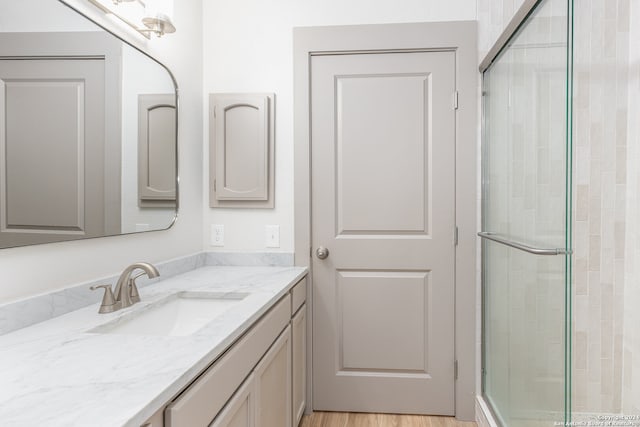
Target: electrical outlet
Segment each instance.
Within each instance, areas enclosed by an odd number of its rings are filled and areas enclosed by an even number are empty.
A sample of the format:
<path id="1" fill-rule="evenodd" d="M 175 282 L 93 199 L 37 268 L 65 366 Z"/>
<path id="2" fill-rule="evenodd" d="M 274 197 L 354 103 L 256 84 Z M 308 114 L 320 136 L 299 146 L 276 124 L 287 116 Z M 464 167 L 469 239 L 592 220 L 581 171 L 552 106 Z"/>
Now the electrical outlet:
<path id="1" fill-rule="evenodd" d="M 211 237 L 210 242 L 211 246 L 224 246 L 224 225 L 218 224 L 212 224 L 211 227 Z"/>
<path id="2" fill-rule="evenodd" d="M 269 248 L 280 248 L 279 233 L 279 225 L 266 225 L 265 229 L 266 233 L 265 246 Z"/>

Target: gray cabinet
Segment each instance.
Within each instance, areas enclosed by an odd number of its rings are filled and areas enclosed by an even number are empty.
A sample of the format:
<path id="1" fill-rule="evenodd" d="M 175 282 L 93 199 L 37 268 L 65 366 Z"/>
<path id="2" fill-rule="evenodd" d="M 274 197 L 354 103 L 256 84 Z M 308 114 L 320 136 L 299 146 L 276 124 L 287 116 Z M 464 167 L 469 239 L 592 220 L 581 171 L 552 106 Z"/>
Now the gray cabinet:
<path id="1" fill-rule="evenodd" d="M 306 339 L 306 304 L 307 280 L 304 278 L 291 289 L 291 300 L 292 304 L 291 309 L 292 318 L 291 322 L 292 336 L 292 421 L 294 426 L 298 426 L 304 414 L 306 403 L 306 348 L 307 344 Z"/>
<path id="2" fill-rule="evenodd" d="M 292 319 L 291 329 L 292 327 L 292 411 L 293 423 L 295 426 L 299 425 L 305 410 L 306 402 L 306 308 L 306 304 L 303 304 L 298 310 Z"/>
<path id="3" fill-rule="evenodd" d="M 255 370 L 256 394 L 256 427 L 291 427 L 291 327 L 289 326 L 281 335 L 260 363 Z"/>
<path id="4" fill-rule="evenodd" d="M 274 203 L 274 94 L 210 94 L 210 207 L 223 207 L 272 208 Z"/>
<path id="5" fill-rule="evenodd" d="M 278 336 L 288 325 L 290 321 L 290 295 L 283 298 L 235 344 L 180 395 L 168 405 L 165 411 L 165 427 L 200 427 L 208 426 L 216 417 L 231 397 L 262 358 Z"/>
<path id="6" fill-rule="evenodd" d="M 255 427 L 255 375 L 251 374 L 234 396 L 227 404 L 223 410 L 216 418 L 210 427 Z"/>
<path id="7" fill-rule="evenodd" d="M 144 423 L 140 426 L 143 427 L 164 427 L 164 408 L 158 410 L 155 414 Z"/>
<path id="8" fill-rule="evenodd" d="M 306 398 L 306 279 L 302 279 L 291 291 L 282 298 L 232 346 L 191 384 L 169 403 L 141 426 L 143 427 L 297 427 L 305 410 Z"/>
<path id="9" fill-rule="evenodd" d="M 260 362 L 209 427 L 291 427 L 291 327 L 287 327 L 265 355 Z"/>
<path id="10" fill-rule="evenodd" d="M 175 207 L 176 203 L 176 117 L 175 96 L 171 94 L 140 94 L 138 100 L 138 191 L 140 207 Z"/>

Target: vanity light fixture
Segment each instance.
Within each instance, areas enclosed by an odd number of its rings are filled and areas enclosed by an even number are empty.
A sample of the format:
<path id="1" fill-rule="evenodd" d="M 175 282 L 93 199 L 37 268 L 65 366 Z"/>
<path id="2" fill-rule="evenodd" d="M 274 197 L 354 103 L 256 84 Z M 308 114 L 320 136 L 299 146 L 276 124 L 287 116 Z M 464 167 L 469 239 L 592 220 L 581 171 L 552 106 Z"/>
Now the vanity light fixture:
<path id="1" fill-rule="evenodd" d="M 145 15 L 142 21 L 146 28 L 137 30 L 143 33 L 154 33 L 158 38 L 165 34 L 174 33 L 176 30 L 171 20 L 171 17 L 173 13 L 173 0 L 145 0 Z"/>
<path id="2" fill-rule="evenodd" d="M 173 8 L 173 0 L 88 0 L 93 4 L 99 8 L 105 13 L 114 16 L 124 23 L 131 27 L 148 39 L 154 34 L 159 38 L 165 34 L 174 33 L 176 29 L 172 22 Z"/>

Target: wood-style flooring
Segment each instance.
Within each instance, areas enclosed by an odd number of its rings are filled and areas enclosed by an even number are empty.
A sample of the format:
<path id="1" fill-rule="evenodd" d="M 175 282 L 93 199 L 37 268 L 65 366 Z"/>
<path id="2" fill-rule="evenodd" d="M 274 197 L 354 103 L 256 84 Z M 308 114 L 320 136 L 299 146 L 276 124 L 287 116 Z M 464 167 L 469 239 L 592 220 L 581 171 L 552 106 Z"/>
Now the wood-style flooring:
<path id="1" fill-rule="evenodd" d="M 349 413 L 327 412 L 314 412 L 313 414 L 304 416 L 299 427 L 477 427 L 475 422 L 464 422 L 458 421 L 453 417 L 429 416 L 382 414 Z"/>

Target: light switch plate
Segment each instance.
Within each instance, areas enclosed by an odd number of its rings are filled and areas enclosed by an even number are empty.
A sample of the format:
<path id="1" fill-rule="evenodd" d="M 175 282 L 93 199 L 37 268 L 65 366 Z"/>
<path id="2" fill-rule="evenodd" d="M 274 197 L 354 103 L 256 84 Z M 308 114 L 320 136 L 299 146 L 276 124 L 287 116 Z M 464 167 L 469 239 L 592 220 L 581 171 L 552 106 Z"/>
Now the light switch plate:
<path id="1" fill-rule="evenodd" d="M 279 229 L 279 225 L 266 225 L 265 229 L 266 233 L 265 240 L 265 246 L 269 248 L 280 248 Z"/>
<path id="2" fill-rule="evenodd" d="M 211 246 L 224 246 L 224 225 L 220 224 L 212 224 L 211 227 L 211 237 L 210 242 Z"/>

